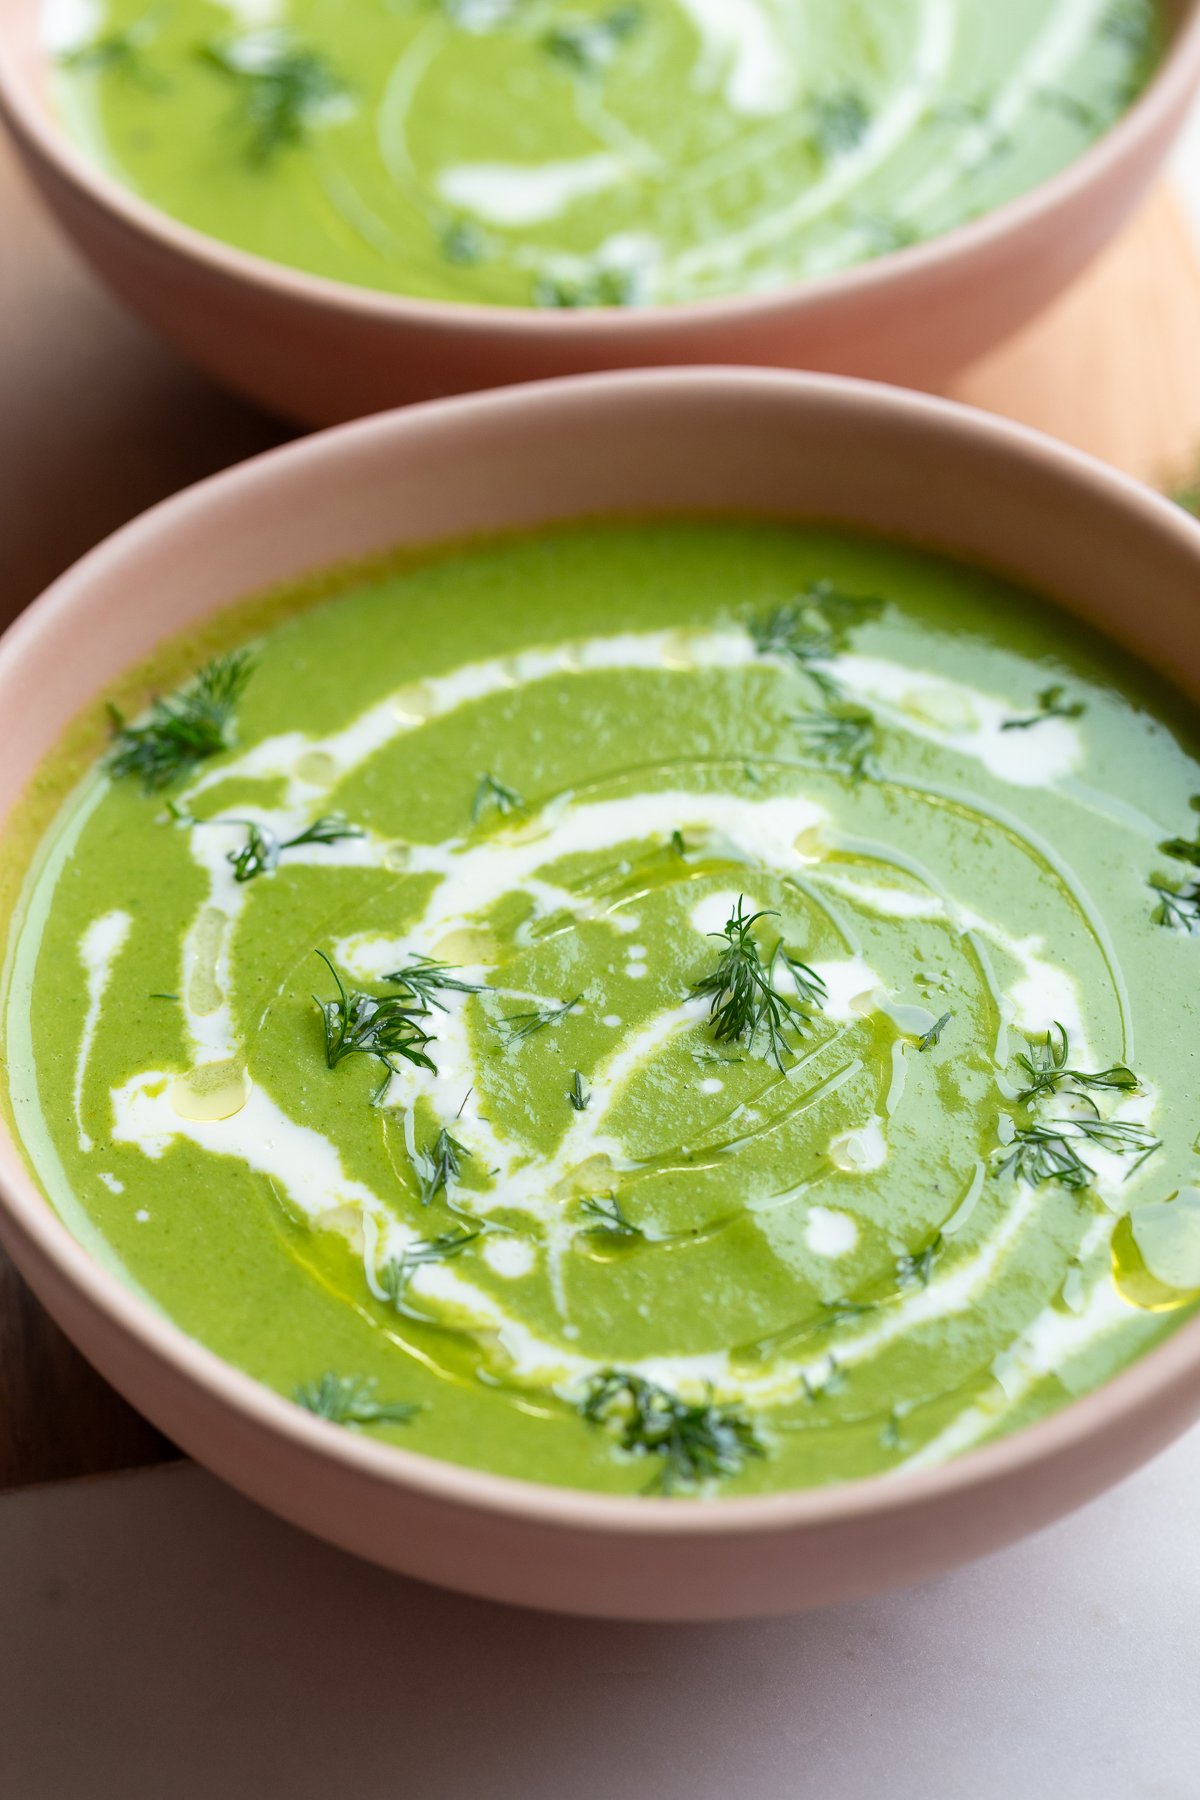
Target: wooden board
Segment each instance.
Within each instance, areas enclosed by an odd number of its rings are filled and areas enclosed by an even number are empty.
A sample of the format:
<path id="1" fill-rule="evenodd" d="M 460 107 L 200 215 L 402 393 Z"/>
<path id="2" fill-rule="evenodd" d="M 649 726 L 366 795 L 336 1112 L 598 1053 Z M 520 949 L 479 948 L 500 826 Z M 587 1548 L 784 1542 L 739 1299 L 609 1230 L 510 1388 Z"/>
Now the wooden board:
<path id="1" fill-rule="evenodd" d="M 0 144 L 0 531 L 4 576 L 0 589 L 0 624 L 6 623 L 57 574 L 112 529 L 166 494 L 288 436 L 287 428 L 222 393 L 153 341 L 98 289 L 44 219 Z M 1168 484 L 1191 473 L 1200 447 L 1200 263 L 1173 200 L 1160 191 L 1104 260 L 1053 311 L 958 384 L 957 396 L 1040 427 L 1106 458 L 1141 479 Z M 39 1308 L 0 1252 L 0 1488 L 130 1466 L 172 1455 L 171 1447 L 93 1374 Z"/>

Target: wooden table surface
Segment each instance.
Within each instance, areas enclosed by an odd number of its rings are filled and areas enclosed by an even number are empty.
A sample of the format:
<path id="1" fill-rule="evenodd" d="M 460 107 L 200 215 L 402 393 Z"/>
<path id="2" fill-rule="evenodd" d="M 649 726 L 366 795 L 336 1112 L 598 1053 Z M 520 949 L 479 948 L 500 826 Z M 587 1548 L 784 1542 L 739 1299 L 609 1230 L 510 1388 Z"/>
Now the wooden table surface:
<path id="1" fill-rule="evenodd" d="M 134 514 L 193 480 L 283 440 L 289 429 L 216 389 L 151 338 L 99 289 L 45 220 L 0 143 L 0 626 L 82 553 Z M 1146 481 L 1168 486 L 1191 476 L 1200 451 L 1200 263 L 1172 198 L 1157 193 L 1117 246 L 1047 316 L 956 385 L 957 397 L 1031 423 L 1090 450 Z M 92 1372 L 41 1310 L 0 1251 L 0 1489 L 146 1463 L 174 1454 L 171 1447 Z"/>

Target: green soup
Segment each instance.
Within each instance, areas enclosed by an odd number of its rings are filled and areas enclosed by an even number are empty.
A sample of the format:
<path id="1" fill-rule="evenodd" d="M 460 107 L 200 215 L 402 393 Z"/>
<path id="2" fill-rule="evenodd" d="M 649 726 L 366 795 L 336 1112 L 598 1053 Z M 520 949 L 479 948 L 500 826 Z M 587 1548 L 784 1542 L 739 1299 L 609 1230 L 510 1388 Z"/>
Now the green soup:
<path id="1" fill-rule="evenodd" d="M 1175 698 L 1097 638 L 998 581 L 931 557 L 834 532 L 734 522 L 563 528 L 346 576 L 223 616 L 217 642 L 241 644 L 102 746 L 102 708 L 85 724 L 87 772 L 66 748 L 29 806 L 71 789 L 39 847 L 11 931 L 5 1020 L 10 1102 L 30 1166 L 73 1232 L 183 1329 L 301 1405 L 433 1455 L 545 1481 L 617 1491 L 744 1492 L 828 1482 L 937 1461 L 1056 1409 L 1161 1340 L 1200 1299 L 1200 1199 L 1195 1180 L 1199 904 L 1195 740 Z M 209 654 L 213 643 L 172 645 L 117 698 L 133 706 Z"/>
<path id="2" fill-rule="evenodd" d="M 1154 0 L 418 0 L 279 0 L 266 6 L 218 0 L 101 0 L 81 36 L 76 8 L 47 7 L 63 117 L 88 152 L 144 198 L 200 230 L 269 259 L 339 280 L 426 298 L 524 306 L 658 304 L 765 289 L 838 270 L 951 229 L 1023 193 L 1068 164 L 1127 108 L 1155 67 L 1165 34 Z"/>

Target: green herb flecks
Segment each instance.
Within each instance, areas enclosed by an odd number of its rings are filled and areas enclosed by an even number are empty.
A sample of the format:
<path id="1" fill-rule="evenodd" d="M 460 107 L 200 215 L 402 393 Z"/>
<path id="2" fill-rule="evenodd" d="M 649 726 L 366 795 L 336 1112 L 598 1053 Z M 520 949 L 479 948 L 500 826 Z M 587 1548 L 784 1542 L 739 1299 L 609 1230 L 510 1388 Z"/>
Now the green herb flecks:
<path id="1" fill-rule="evenodd" d="M 861 143 L 871 125 L 871 113 L 862 96 L 851 90 L 811 98 L 807 106 L 813 122 L 812 139 L 823 160 L 830 161 L 853 150 Z"/>
<path id="2" fill-rule="evenodd" d="M 1159 851 L 1175 860 L 1185 862 L 1194 867 L 1200 867 L 1200 832 L 1191 838 L 1186 838 L 1181 835 L 1167 839 L 1159 844 Z M 1190 802 L 1191 809 L 1195 812 L 1200 812 L 1200 796 L 1193 796 Z"/>
<path id="3" fill-rule="evenodd" d="M 1098 1072 L 1083 1071 L 1069 1067 L 1070 1048 L 1067 1029 L 1058 1021 L 1041 1039 L 1027 1038 L 1028 1052 L 1018 1055 L 1017 1061 L 1030 1083 L 1017 1097 L 1021 1104 L 1044 1096 L 1056 1094 L 1063 1089 L 1087 1099 L 1092 1090 L 1110 1090 L 1129 1093 L 1138 1091 L 1140 1084 L 1133 1072 L 1123 1065 L 1115 1065 Z"/>
<path id="4" fill-rule="evenodd" d="M 375 1398 L 375 1383 L 360 1377 L 343 1377 L 327 1371 L 317 1381 L 297 1387 L 294 1397 L 297 1404 L 320 1418 L 346 1426 L 406 1423 L 421 1409 L 417 1402 L 382 1402 Z"/>
<path id="5" fill-rule="evenodd" d="M 748 622 L 747 629 L 757 653 L 792 660 L 816 685 L 828 701 L 839 701 L 843 695 L 838 682 L 821 666 L 847 647 L 853 629 L 883 612 L 883 602 L 875 597 L 848 594 L 829 580 L 820 580 L 789 601 Z"/>
<path id="6" fill-rule="evenodd" d="M 747 914 L 744 895 L 740 897 L 722 932 L 709 934 L 725 943 L 714 970 L 693 985 L 692 995 L 710 999 L 710 1017 L 716 1042 L 743 1041 L 751 1050 L 760 1032 L 765 1033 L 771 1057 L 782 1071 L 784 1052 L 789 1049 L 783 1034 L 787 1026 L 802 1032 L 811 1020 L 801 1005 L 777 992 L 772 979 L 777 959 L 782 953 L 779 943 L 768 962 L 764 963 L 752 930 L 760 920 L 778 915 L 764 911 Z M 824 995 L 824 985 L 811 969 L 783 954 L 786 965 L 797 981 L 798 989 L 811 1000 Z"/>
<path id="7" fill-rule="evenodd" d="M 245 650 L 218 657 L 201 669 L 181 694 L 153 701 L 147 722 L 131 726 L 115 705 L 108 708 L 116 739 L 106 765 L 111 778 L 138 777 L 146 794 L 160 791 L 186 777 L 201 762 L 230 748 L 234 740 L 235 710 L 254 668 L 252 656 Z"/>
<path id="8" fill-rule="evenodd" d="M 944 1030 L 951 1022 L 954 1016 L 952 1012 L 945 1012 L 918 1040 L 918 1051 L 923 1054 L 939 1044 Z"/>
<path id="9" fill-rule="evenodd" d="M 591 1095 L 585 1086 L 583 1076 L 577 1069 L 574 1073 L 572 1083 L 567 1095 L 571 1107 L 578 1113 L 584 1112 L 590 1104 Z"/>
<path id="10" fill-rule="evenodd" d="M 1151 915 L 1154 922 L 1161 926 L 1192 934 L 1200 932 L 1200 882 L 1194 882 L 1185 887 L 1171 887 L 1156 880 L 1148 884 L 1158 898 Z"/>
<path id="11" fill-rule="evenodd" d="M 565 1003 L 533 1008 L 520 1013 L 512 1014 L 493 1021 L 496 1030 L 506 1042 L 510 1044 L 524 1041 L 541 1031 L 558 1025 L 582 1001 L 582 994 L 578 994 Z"/>
<path id="12" fill-rule="evenodd" d="M 471 1159 L 473 1152 L 452 1136 L 448 1128 L 442 1126 L 430 1147 L 415 1153 L 414 1164 L 419 1184 L 421 1205 L 428 1207 L 438 1195 L 448 1193 L 451 1186 L 460 1180 L 463 1162 Z"/>
<path id="13" fill-rule="evenodd" d="M 1096 133 L 1103 129 L 1106 120 L 1095 106 L 1067 89 L 1053 85 L 1045 85 L 1035 91 L 1034 100 L 1085 132 Z"/>
<path id="14" fill-rule="evenodd" d="M 1077 1191 L 1089 1187 L 1095 1179 L 1095 1171 L 1082 1160 L 1070 1139 L 1070 1127 L 1039 1123 L 1016 1129 L 1008 1154 L 998 1164 L 998 1173 L 1011 1173 L 1015 1179 L 1035 1187 L 1053 1181 Z"/>
<path id="15" fill-rule="evenodd" d="M 943 1233 L 939 1232 L 919 1252 L 902 1254 L 897 1260 L 896 1267 L 897 1280 L 902 1288 L 928 1287 L 936 1262 L 946 1246 Z"/>
<path id="16" fill-rule="evenodd" d="M 157 34 L 158 25 L 153 13 L 148 13 L 128 25 L 111 29 L 60 53 L 57 60 L 61 67 L 75 71 L 103 74 L 115 74 L 148 90 L 162 91 L 168 83 L 147 61 L 146 50 Z"/>
<path id="17" fill-rule="evenodd" d="M 216 820 L 212 823 L 244 823 L 247 830 L 247 841 L 241 848 L 228 853 L 227 859 L 233 868 L 236 882 L 244 883 L 275 870 L 286 851 L 306 845 L 328 845 L 347 839 L 362 838 L 365 834 L 361 828 L 348 822 L 341 814 L 322 815 L 303 831 L 292 838 L 282 841 L 267 827 L 252 821 Z"/>
<path id="18" fill-rule="evenodd" d="M 643 280 L 638 270 L 632 267 L 610 263 L 592 262 L 543 269 L 533 282 L 532 305 L 548 310 L 613 309 L 635 306 L 642 298 Z"/>
<path id="19" fill-rule="evenodd" d="M 501 782 L 492 773 L 485 773 L 480 777 L 471 809 L 471 823 L 476 826 L 488 810 L 493 810 L 501 816 L 507 816 L 523 808 L 526 803 L 519 792 Z"/>
<path id="20" fill-rule="evenodd" d="M 391 1258 L 380 1268 L 378 1278 L 379 1286 L 386 1301 L 398 1310 L 403 1308 L 411 1278 L 420 1268 L 444 1262 L 458 1255 L 483 1234 L 481 1229 L 455 1228 L 434 1238 L 418 1240 L 409 1245 L 398 1257 Z"/>
<path id="21" fill-rule="evenodd" d="M 815 712 L 797 715 L 795 723 L 804 748 L 813 761 L 843 771 L 855 782 L 878 775 L 875 759 L 876 727 L 874 717 L 863 709 Z"/>
<path id="22" fill-rule="evenodd" d="M 316 952 L 333 976 L 339 993 L 336 999 L 325 1001 L 314 995 L 323 1019 L 327 1067 L 334 1071 L 345 1058 L 360 1053 L 380 1060 L 388 1074 L 376 1098 L 380 1098 L 395 1070 L 394 1058 L 398 1057 L 436 1073 L 436 1066 L 425 1048 L 434 1040 L 422 1027 L 418 1011 L 401 996 L 378 997 L 364 992 L 348 992 L 336 967 L 323 951 Z"/>
<path id="23" fill-rule="evenodd" d="M 577 76 L 594 79 L 602 75 L 613 62 L 622 46 L 643 24 L 643 9 L 634 3 L 613 6 L 608 12 L 591 18 L 567 18 L 554 25 L 545 34 L 542 43 L 547 52 Z"/>
<path id="24" fill-rule="evenodd" d="M 645 1232 L 630 1220 L 616 1196 L 586 1198 L 582 1201 L 581 1210 L 593 1222 L 582 1235 L 590 1238 L 629 1243 L 645 1240 Z"/>
<path id="25" fill-rule="evenodd" d="M 487 259 L 492 249 L 492 241 L 482 227 L 472 219 L 460 218 L 451 221 L 445 225 L 440 234 L 439 245 L 442 256 L 450 264 L 461 267 L 477 266 Z"/>
<path id="26" fill-rule="evenodd" d="M 321 52 L 301 43 L 286 28 L 270 28 L 207 44 L 200 53 L 206 63 L 230 82 L 236 95 L 238 123 L 249 162 L 263 166 L 282 151 L 305 142 L 314 124 L 338 103 L 347 100 L 349 90 Z"/>
<path id="27" fill-rule="evenodd" d="M 1028 730 L 1053 719 L 1076 720 L 1086 713 L 1085 702 L 1065 700 L 1066 688 L 1059 683 L 1043 689 L 1037 696 L 1037 710 L 1031 714 L 1006 720 L 1001 726 L 1001 731 Z"/>
<path id="28" fill-rule="evenodd" d="M 737 1405 L 686 1402 L 668 1390 L 634 1374 L 610 1368 L 591 1379 L 581 1406 L 582 1416 L 590 1423 L 614 1427 L 620 1448 L 631 1456 L 655 1458 L 659 1466 L 650 1488 L 666 1496 L 695 1491 L 707 1482 L 740 1473 L 750 1459 L 766 1455 L 751 1418 Z"/>
<path id="29" fill-rule="evenodd" d="M 1130 1179 L 1156 1151 L 1162 1147 L 1162 1142 L 1148 1127 L 1135 1121 L 1109 1120 L 1097 1117 L 1054 1122 L 1065 1128 L 1069 1124 L 1079 1136 L 1102 1147 L 1119 1156 L 1135 1156 L 1135 1160 L 1125 1179 Z"/>
<path id="30" fill-rule="evenodd" d="M 438 996 L 447 992 L 470 994 L 480 992 L 480 984 L 466 981 L 460 978 L 454 966 L 417 953 L 411 963 L 402 968 L 381 977 L 384 983 L 402 988 L 416 1010 L 427 1012 L 433 1008 L 446 1013 L 449 1009 L 444 1000 Z"/>
<path id="31" fill-rule="evenodd" d="M 1149 57 L 1155 47 L 1158 28 L 1158 12 L 1153 0 L 1114 0 L 1107 10 L 1101 22 L 1101 35 L 1115 42 L 1139 59 Z"/>
<path id="32" fill-rule="evenodd" d="M 855 210 L 851 220 L 872 256 L 887 255 L 913 246 L 920 241 L 921 233 L 915 224 L 896 215 Z"/>

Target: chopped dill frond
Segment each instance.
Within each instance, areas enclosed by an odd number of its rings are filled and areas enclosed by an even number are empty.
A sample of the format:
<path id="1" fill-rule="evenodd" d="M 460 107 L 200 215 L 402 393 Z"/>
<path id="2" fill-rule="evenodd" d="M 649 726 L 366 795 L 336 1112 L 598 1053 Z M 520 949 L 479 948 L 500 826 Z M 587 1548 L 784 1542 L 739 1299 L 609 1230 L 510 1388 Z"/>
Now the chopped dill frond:
<path id="1" fill-rule="evenodd" d="M 1096 1073 L 1069 1068 L 1069 1037 L 1065 1027 L 1057 1021 L 1042 1039 L 1027 1038 L 1028 1054 L 1019 1054 L 1017 1060 L 1030 1083 L 1017 1097 L 1021 1104 L 1043 1095 L 1057 1093 L 1062 1087 L 1086 1097 L 1090 1090 L 1138 1091 L 1140 1085 L 1137 1077 L 1125 1065 L 1115 1065 Z"/>
<path id="2" fill-rule="evenodd" d="M 1005 720 L 999 728 L 1003 731 L 1028 730 L 1054 718 L 1073 720 L 1082 717 L 1087 710 L 1083 701 L 1069 701 L 1065 700 L 1066 688 L 1060 684 L 1055 684 L 1040 691 L 1037 697 L 1037 710 L 1029 715 Z"/>
<path id="3" fill-rule="evenodd" d="M 409 1283 L 419 1268 L 446 1261 L 458 1255 L 482 1235 L 482 1228 L 469 1229 L 455 1228 L 432 1239 L 418 1240 L 410 1245 L 397 1257 L 390 1258 L 379 1271 L 379 1284 L 387 1301 L 398 1309 L 402 1307 Z"/>
<path id="4" fill-rule="evenodd" d="M 582 1200 L 581 1211 L 595 1222 L 587 1228 L 583 1235 L 589 1237 L 625 1241 L 645 1240 L 645 1231 L 630 1220 L 616 1196 L 593 1197 Z"/>
<path id="5" fill-rule="evenodd" d="M 419 1184 L 421 1205 L 428 1206 L 439 1194 L 447 1193 L 451 1184 L 460 1181 L 462 1161 L 470 1160 L 473 1153 L 452 1136 L 447 1127 L 441 1127 L 431 1147 L 417 1152 L 414 1162 Z"/>
<path id="6" fill-rule="evenodd" d="M 502 816 L 506 816 L 524 807 L 525 801 L 519 792 L 507 786 L 490 773 L 484 773 L 479 780 L 471 810 L 471 823 L 475 826 L 490 807 Z"/>
<path id="7" fill-rule="evenodd" d="M 940 1043 L 942 1034 L 953 1018 L 953 1012 L 946 1012 L 918 1039 L 918 1051 L 922 1053 L 926 1052 Z"/>
<path id="8" fill-rule="evenodd" d="M 285 28 L 271 28 L 208 43 L 199 51 L 203 60 L 230 83 L 236 96 L 238 123 L 244 137 L 246 158 L 256 165 L 267 164 L 282 150 L 304 143 L 315 120 L 333 104 L 348 97 L 348 88 L 321 52 L 300 42 Z"/>
<path id="9" fill-rule="evenodd" d="M 510 1044 L 524 1041 L 544 1029 L 558 1025 L 583 998 L 581 993 L 561 1005 L 545 1006 L 510 1015 L 493 1021 L 495 1030 Z"/>
<path id="10" fill-rule="evenodd" d="M 568 1091 L 567 1097 L 573 1109 L 581 1114 L 590 1105 L 591 1093 L 585 1088 L 583 1076 L 577 1069 L 574 1073 L 571 1087 Z"/>
<path id="11" fill-rule="evenodd" d="M 714 970 L 691 987 L 693 996 L 709 998 L 713 1033 L 717 1042 L 743 1041 L 751 1049 L 760 1030 L 766 1033 L 771 1056 L 782 1070 L 784 1051 L 789 1048 L 783 1035 L 786 1026 L 802 1031 L 809 1024 L 809 1016 L 800 1004 L 777 992 L 772 979 L 777 960 L 781 955 L 800 992 L 810 1002 L 824 997 L 824 985 L 814 971 L 786 954 L 779 943 L 765 965 L 752 932 L 759 920 L 778 915 L 763 911 L 747 914 L 744 896 L 739 896 L 735 909 L 721 932 L 709 935 L 725 941 Z"/>
<path id="12" fill-rule="evenodd" d="M 348 1056 L 359 1054 L 375 1057 L 382 1063 L 390 1079 L 395 1067 L 393 1058 L 397 1056 L 436 1073 L 436 1066 L 425 1047 L 434 1040 L 419 1022 L 418 1011 L 399 996 L 380 998 L 360 991 L 348 992 L 337 969 L 324 951 L 316 952 L 333 975 L 338 991 L 337 999 L 325 1001 L 314 995 L 324 1023 L 326 1064 L 332 1071 Z"/>
<path id="13" fill-rule="evenodd" d="M 114 780 L 136 775 L 146 793 L 158 792 L 188 775 L 199 763 L 232 747 L 235 710 L 255 666 L 251 654 L 243 650 L 216 658 L 198 671 L 191 683 L 175 696 L 153 700 L 147 722 L 132 726 L 114 705 L 107 707 L 114 732 L 114 745 L 107 761 L 107 771 Z"/>
<path id="14" fill-rule="evenodd" d="M 334 1423 L 351 1426 L 407 1422 L 422 1408 L 415 1402 L 381 1402 L 374 1397 L 375 1382 L 361 1377 L 343 1377 L 327 1371 L 318 1380 L 298 1387 L 294 1395 L 295 1402 L 310 1413 Z"/>
<path id="15" fill-rule="evenodd" d="M 480 984 L 464 981 L 457 974 L 454 966 L 417 953 L 408 965 L 381 978 L 385 983 L 403 988 L 420 1010 L 427 1012 L 432 1008 L 445 1012 L 449 1009 L 438 994 L 449 992 L 471 994 L 480 991 Z"/>
<path id="16" fill-rule="evenodd" d="M 580 1409 L 589 1423 L 615 1426 L 620 1448 L 631 1456 L 655 1458 L 659 1466 L 651 1488 L 667 1496 L 696 1490 L 708 1481 L 741 1473 L 749 1459 L 764 1457 L 765 1449 L 748 1414 L 734 1404 L 688 1403 L 668 1390 L 633 1373 L 608 1368 L 590 1381 Z"/>

